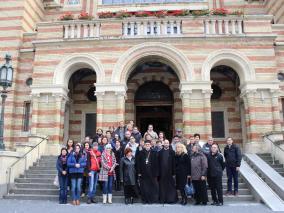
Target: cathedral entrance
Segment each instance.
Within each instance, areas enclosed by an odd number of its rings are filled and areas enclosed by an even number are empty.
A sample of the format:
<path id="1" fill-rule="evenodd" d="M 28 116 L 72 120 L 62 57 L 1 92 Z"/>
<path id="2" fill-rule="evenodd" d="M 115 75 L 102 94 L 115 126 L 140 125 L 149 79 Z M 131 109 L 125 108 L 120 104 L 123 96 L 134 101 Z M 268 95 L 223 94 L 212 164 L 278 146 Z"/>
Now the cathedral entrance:
<path id="1" fill-rule="evenodd" d="M 136 123 L 142 133 L 146 132 L 149 124 L 153 124 L 155 131 L 161 131 L 165 132 L 167 138 L 171 138 L 173 130 L 173 118 L 172 114 L 173 96 L 172 92 L 168 86 L 162 82 L 158 81 L 151 81 L 146 83 L 145 83 L 139 87 L 135 94 L 135 98 L 134 100 L 136 108 Z"/>

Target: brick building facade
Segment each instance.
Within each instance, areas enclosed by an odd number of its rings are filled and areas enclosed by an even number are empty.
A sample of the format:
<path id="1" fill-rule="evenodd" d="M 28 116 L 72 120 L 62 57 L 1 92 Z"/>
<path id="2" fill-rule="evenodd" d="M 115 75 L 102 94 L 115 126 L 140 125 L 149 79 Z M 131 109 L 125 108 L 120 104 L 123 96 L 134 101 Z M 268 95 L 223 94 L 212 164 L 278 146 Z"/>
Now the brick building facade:
<path id="1" fill-rule="evenodd" d="M 203 139 L 212 134 L 218 142 L 223 143 L 226 137 L 231 136 L 248 152 L 256 152 L 261 150 L 263 133 L 271 131 L 279 131 L 283 128 L 282 99 L 284 92 L 284 26 L 284 0 L 180 0 L 176 1 L 158 0 L 131 0 L 127 1 L 117 0 L 4 0 L 0 6 L 0 56 L 8 52 L 13 55 L 14 83 L 8 96 L 5 114 L 5 141 L 6 147 L 13 149 L 15 142 L 29 142 L 29 135 L 48 135 L 51 144 L 58 144 L 69 137 L 78 141 L 97 128 L 106 129 L 110 126 L 117 126 L 119 121 L 134 120 L 139 127 L 143 129 L 147 123 L 155 121 L 157 129 L 167 131 L 170 136 L 175 128 L 182 128 L 187 136 L 197 132 L 201 134 Z M 175 15 L 138 17 L 133 12 L 149 11 L 153 13 L 160 10 L 176 11 L 183 10 L 192 13 L 182 16 Z M 241 11 L 241 14 L 213 15 L 190 15 L 196 12 L 211 11 L 217 8 L 225 8 L 229 11 Z M 104 18 L 97 16 L 108 11 L 112 14 L 117 14 L 126 9 L 133 14 L 129 17 L 119 18 Z M 76 18 L 83 10 L 94 18 L 90 20 Z M 74 15 L 74 20 L 59 20 L 67 11 Z"/>

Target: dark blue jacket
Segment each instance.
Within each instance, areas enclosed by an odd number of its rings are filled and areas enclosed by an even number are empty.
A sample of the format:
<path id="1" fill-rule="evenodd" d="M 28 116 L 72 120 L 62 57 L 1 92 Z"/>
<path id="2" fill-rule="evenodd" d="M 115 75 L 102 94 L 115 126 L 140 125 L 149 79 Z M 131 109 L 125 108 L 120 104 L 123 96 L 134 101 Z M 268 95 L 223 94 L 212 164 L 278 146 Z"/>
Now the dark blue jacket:
<path id="1" fill-rule="evenodd" d="M 226 145 L 225 149 L 224 147 L 224 155 L 226 162 L 226 166 L 231 167 L 240 167 L 241 163 L 242 156 L 240 148 L 236 144 L 232 144 L 230 148 L 229 145 Z"/>
<path id="2" fill-rule="evenodd" d="M 80 158 L 78 162 L 76 162 L 75 153 L 76 152 L 71 152 L 69 156 L 67 161 L 67 165 L 69 169 L 69 173 L 84 173 L 84 170 L 86 166 L 87 162 L 86 154 L 82 153 Z M 78 168 L 75 167 L 75 164 L 78 163 L 80 164 L 80 167 Z"/>
<path id="3" fill-rule="evenodd" d="M 56 166 L 58 173 L 58 174 L 62 174 L 62 171 L 68 171 L 68 169 L 67 164 L 65 167 L 63 164 L 61 159 L 61 155 L 59 155 L 57 159 Z M 68 156 L 67 159 L 68 161 Z"/>

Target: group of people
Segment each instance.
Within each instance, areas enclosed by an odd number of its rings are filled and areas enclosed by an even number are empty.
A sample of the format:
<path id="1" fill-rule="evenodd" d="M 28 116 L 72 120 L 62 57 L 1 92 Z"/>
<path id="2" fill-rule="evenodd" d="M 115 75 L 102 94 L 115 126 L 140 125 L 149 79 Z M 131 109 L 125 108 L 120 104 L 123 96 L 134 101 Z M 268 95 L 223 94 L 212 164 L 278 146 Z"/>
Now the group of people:
<path id="1" fill-rule="evenodd" d="M 222 154 L 218 145 L 214 141 L 212 137 L 208 137 L 207 142 L 201 146 L 200 135 L 196 134 L 190 136 L 188 140 L 183 136 L 181 129 L 176 129 L 176 133 L 171 142 L 166 138 L 163 132 L 156 133 L 153 129 L 151 123 L 143 136 L 131 120 L 126 126 L 122 121 L 117 129 L 111 127 L 103 135 L 103 130 L 98 129 L 94 138 L 86 137 L 83 143 L 75 143 L 70 138 L 67 142 L 66 147 L 62 148 L 56 164 L 58 172 L 59 188 L 59 203 L 63 204 L 67 203 L 67 190 L 70 186 L 73 205 L 80 205 L 80 197 L 84 196 L 87 191 L 87 204 L 96 203 L 96 190 L 99 185 L 102 190 L 103 203 L 112 203 L 112 190 L 114 185 L 116 191 L 120 191 L 122 185 L 123 187 L 126 204 L 133 204 L 134 200 L 140 196 L 143 203 L 151 204 L 154 203 L 173 204 L 178 202 L 178 194 L 180 194 L 180 202 L 183 206 L 187 204 L 187 194 L 185 189 L 187 185 L 192 185 L 194 189 L 194 193 L 195 205 L 205 205 L 209 202 L 208 197 L 208 188 L 210 189 L 212 197 L 212 205 L 223 206 L 223 191 L 222 182 L 223 170 L 226 169 L 228 179 L 226 195 L 231 195 L 238 196 L 238 173 L 241 162 L 241 150 L 233 141 L 231 137 L 227 138 L 227 143 Z M 234 189 L 232 189 L 232 183 L 234 180 Z"/>

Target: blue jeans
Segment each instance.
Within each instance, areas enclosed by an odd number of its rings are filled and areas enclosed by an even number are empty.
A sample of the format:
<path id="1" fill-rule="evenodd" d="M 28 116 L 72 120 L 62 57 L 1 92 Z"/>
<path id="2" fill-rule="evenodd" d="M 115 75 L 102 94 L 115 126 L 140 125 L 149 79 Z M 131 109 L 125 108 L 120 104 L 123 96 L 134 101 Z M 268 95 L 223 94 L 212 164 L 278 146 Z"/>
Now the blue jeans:
<path id="1" fill-rule="evenodd" d="M 67 201 L 67 187 L 68 179 L 68 175 L 66 175 L 58 174 L 59 186 L 59 202 L 64 203 L 68 202 Z"/>
<path id="2" fill-rule="evenodd" d="M 79 200 L 80 198 L 81 192 L 81 188 L 82 178 L 71 178 L 72 194 L 72 200 Z"/>
<path id="3" fill-rule="evenodd" d="M 96 192 L 97 183 L 98 179 L 98 172 L 96 171 L 91 171 L 90 174 L 91 172 L 91 176 L 89 176 L 89 187 L 88 198 L 93 198 L 95 196 Z"/>
<path id="4" fill-rule="evenodd" d="M 113 177 L 114 176 L 108 176 L 108 180 L 103 182 L 103 194 L 112 194 Z"/>
<path id="5" fill-rule="evenodd" d="M 232 178 L 234 181 L 234 192 L 238 192 L 238 171 L 236 171 L 236 167 L 228 167 L 227 165 L 226 170 L 228 179 L 227 186 L 228 187 L 227 190 L 228 192 L 232 192 Z"/>

